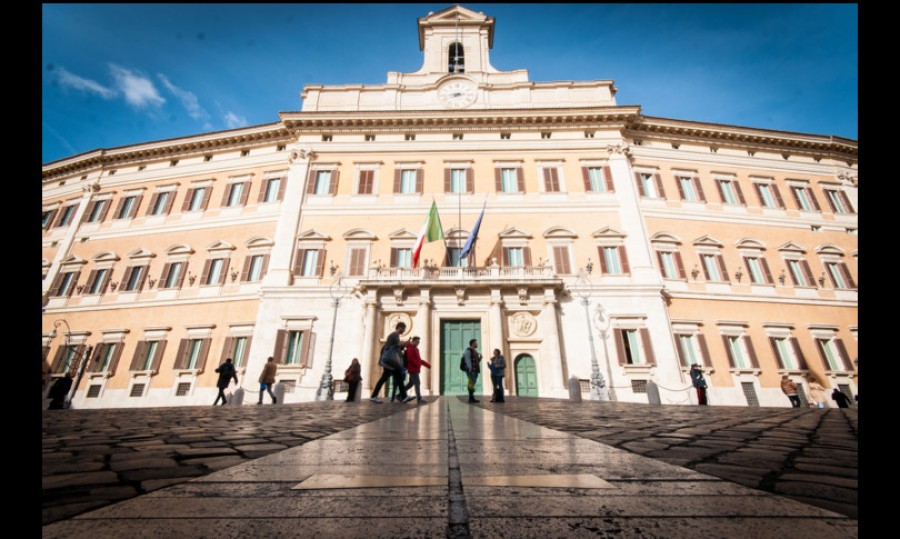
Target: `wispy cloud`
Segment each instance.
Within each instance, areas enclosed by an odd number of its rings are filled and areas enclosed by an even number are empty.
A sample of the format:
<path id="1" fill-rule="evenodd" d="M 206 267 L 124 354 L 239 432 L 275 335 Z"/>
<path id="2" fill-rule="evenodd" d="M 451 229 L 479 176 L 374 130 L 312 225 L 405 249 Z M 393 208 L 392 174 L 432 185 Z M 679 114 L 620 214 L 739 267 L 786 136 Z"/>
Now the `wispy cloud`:
<path id="1" fill-rule="evenodd" d="M 107 88 L 95 81 L 81 77 L 70 72 L 61 66 L 58 70 L 59 78 L 59 83 L 63 86 L 95 94 L 105 99 L 111 99 L 116 96 L 116 92 L 109 88 Z"/>
<path id="2" fill-rule="evenodd" d="M 110 64 L 110 69 L 118 87 L 124 95 L 126 102 L 133 106 L 140 108 L 144 108 L 150 106 L 158 107 L 165 103 L 165 99 L 160 96 L 152 81 L 144 75 L 114 64 Z"/>
<path id="3" fill-rule="evenodd" d="M 163 86 L 177 98 L 178 98 L 190 117 L 196 120 L 205 121 L 204 126 L 209 125 L 207 121 L 210 117 L 209 113 L 200 105 L 197 96 L 193 93 L 178 87 L 171 83 L 169 79 L 164 74 L 157 74 L 162 82 Z"/>
<path id="4" fill-rule="evenodd" d="M 246 126 L 247 122 L 245 118 L 237 115 L 234 113 L 229 111 L 223 115 L 223 119 L 226 125 L 229 129 L 237 128 Z"/>

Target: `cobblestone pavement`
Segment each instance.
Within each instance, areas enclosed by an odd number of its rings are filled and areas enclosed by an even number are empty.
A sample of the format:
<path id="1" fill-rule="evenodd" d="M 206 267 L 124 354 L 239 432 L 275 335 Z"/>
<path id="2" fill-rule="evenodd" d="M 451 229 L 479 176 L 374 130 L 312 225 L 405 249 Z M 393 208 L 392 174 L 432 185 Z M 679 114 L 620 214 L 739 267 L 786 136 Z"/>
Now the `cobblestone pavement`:
<path id="1" fill-rule="evenodd" d="M 856 409 L 820 409 L 671 406 L 652 406 L 644 404 L 586 401 L 579 403 L 563 400 L 506 397 L 506 403 L 492 403 L 482 400 L 480 406 L 546 427 L 570 433 L 656 459 L 839 513 L 854 519 L 858 519 L 858 413 Z"/>
<path id="2" fill-rule="evenodd" d="M 282 405 L 263 405 L 85 410 L 50 410 L 42 412 L 42 522 L 46 524 L 201 476 L 279 451 L 398 412 L 403 406 L 333 401 Z"/>

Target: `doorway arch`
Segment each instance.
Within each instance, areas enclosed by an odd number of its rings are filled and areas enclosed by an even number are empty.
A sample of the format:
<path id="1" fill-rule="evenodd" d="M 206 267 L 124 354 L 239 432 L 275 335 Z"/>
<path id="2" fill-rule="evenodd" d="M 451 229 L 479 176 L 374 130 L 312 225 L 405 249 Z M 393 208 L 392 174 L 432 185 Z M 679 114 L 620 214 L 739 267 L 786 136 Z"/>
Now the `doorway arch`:
<path id="1" fill-rule="evenodd" d="M 515 375 L 516 395 L 523 397 L 538 397 L 538 390 L 535 360 L 529 354 L 521 354 L 514 360 Z"/>

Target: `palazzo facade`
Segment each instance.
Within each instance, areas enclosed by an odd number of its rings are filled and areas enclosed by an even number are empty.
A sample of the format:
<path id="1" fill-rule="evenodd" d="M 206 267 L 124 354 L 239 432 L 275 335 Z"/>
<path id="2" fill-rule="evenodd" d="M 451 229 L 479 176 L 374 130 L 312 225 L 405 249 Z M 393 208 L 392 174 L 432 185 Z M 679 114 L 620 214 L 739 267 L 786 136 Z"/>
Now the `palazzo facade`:
<path id="1" fill-rule="evenodd" d="M 423 391 L 429 395 L 465 394 L 459 358 L 469 339 L 476 338 L 486 360 L 495 347 L 507 358 L 506 386 L 511 395 L 567 398 L 571 377 L 580 380 L 585 399 L 598 375 L 616 401 L 648 402 L 648 383 L 657 388 L 662 404 L 697 404 L 687 371 L 692 363 L 702 364 L 713 405 L 790 406 L 779 385 L 784 374 L 805 388 L 811 376 L 827 387 L 857 394 L 858 142 L 841 138 L 645 116 L 639 106 L 618 106 L 613 80 L 529 82 L 527 70 L 498 71 L 489 64 L 495 19 L 457 6 L 417 20 L 423 67 L 414 73 L 389 72 L 384 85 L 305 86 L 300 111 L 282 113 L 270 124 L 94 151 L 43 164 L 42 275 L 44 392 L 53 379 L 70 371 L 80 378 L 72 406 L 81 408 L 210 405 L 216 396 L 217 364 L 232 356 L 248 402 L 255 402 L 258 377 L 269 355 L 275 358 L 288 403 L 312 400 L 330 386 L 341 396 L 343 371 L 355 356 L 362 362 L 364 398 L 378 377 L 377 352 L 395 322 L 403 320 L 433 368 L 423 372 Z M 424 244 L 419 266 L 412 268 L 414 243 L 433 203 L 437 206 L 445 239 Z M 473 252 L 463 260 L 459 255 L 484 211 Z"/>

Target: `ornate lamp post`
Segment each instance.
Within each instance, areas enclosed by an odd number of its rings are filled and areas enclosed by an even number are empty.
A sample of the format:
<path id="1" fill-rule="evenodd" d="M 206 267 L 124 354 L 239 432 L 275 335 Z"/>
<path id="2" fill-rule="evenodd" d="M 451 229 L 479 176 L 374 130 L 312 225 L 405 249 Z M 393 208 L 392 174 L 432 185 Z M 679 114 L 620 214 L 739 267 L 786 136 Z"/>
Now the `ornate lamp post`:
<path id="1" fill-rule="evenodd" d="M 329 288 L 329 293 L 333 301 L 333 317 L 330 342 L 329 353 L 320 385 L 316 397 L 316 401 L 333 400 L 334 394 L 332 371 L 332 361 L 338 309 L 341 301 L 347 292 L 341 285 L 342 274 L 338 271 L 336 276 Z M 333 264 L 330 268 L 330 273 L 334 276 L 337 269 Z"/>
<path id="2" fill-rule="evenodd" d="M 592 285 L 585 271 L 580 270 L 576 283 L 576 292 L 581 298 L 581 302 L 584 306 L 586 318 L 591 357 L 592 372 L 590 386 L 590 396 L 591 400 L 610 400 L 610 394 L 603 376 L 600 371 L 599 364 L 596 355 L 589 311 L 589 300 L 593 292 Z"/>
<path id="3" fill-rule="evenodd" d="M 63 370 L 65 372 L 70 372 L 73 368 L 72 361 L 75 362 L 74 368 L 78 369 L 78 373 L 69 397 L 66 401 L 64 407 L 69 408 L 72 402 L 83 375 L 87 360 L 90 356 L 93 346 L 87 346 L 83 353 L 79 354 L 76 353 L 75 357 L 68 361 Z M 67 321 L 63 319 L 59 319 L 54 322 L 54 328 L 49 335 L 51 339 L 55 338 L 59 326 L 64 324 L 67 328 L 64 346 L 68 349 L 70 345 L 72 332 L 70 327 Z"/>

